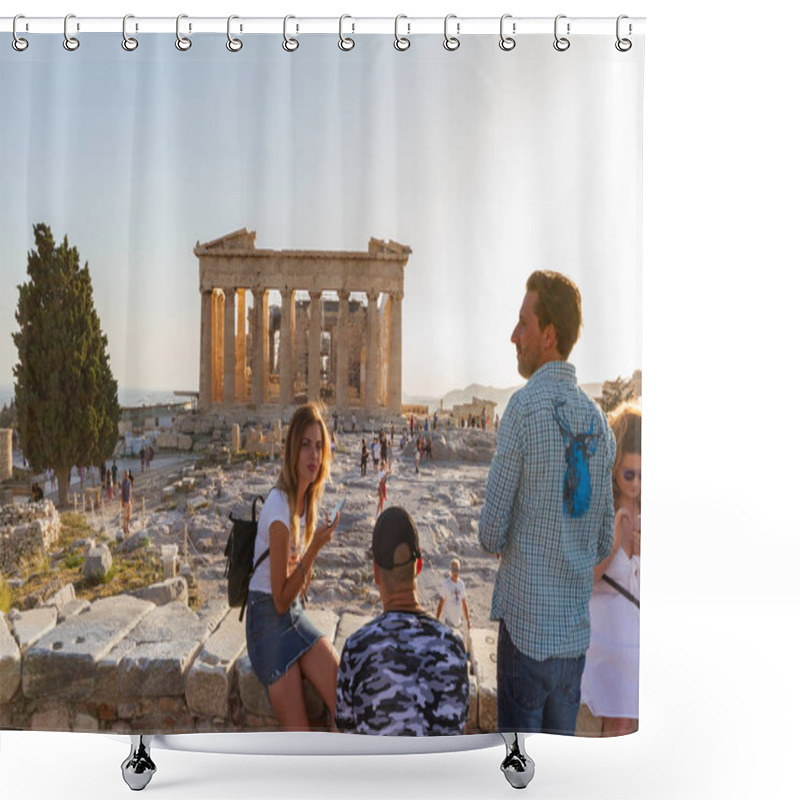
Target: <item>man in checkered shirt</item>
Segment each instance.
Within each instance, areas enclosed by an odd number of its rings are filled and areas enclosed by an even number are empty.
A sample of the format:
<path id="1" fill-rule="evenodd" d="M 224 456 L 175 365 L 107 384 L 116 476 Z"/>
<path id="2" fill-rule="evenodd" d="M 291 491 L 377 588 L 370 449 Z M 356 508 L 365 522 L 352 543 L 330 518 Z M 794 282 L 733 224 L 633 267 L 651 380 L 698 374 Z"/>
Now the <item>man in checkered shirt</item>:
<path id="1" fill-rule="evenodd" d="M 491 618 L 500 621 L 497 656 L 498 731 L 574 733 L 580 702 L 580 686 L 590 635 L 589 601 L 593 583 L 593 567 L 609 555 L 613 544 L 614 514 L 611 475 L 616 445 L 603 413 L 577 384 L 575 368 L 566 361 L 578 337 L 581 323 L 581 297 L 577 286 L 560 273 L 538 271 L 529 276 L 519 318 L 510 340 L 516 347 L 519 372 L 528 382 L 510 398 L 500 425 L 496 452 L 487 479 L 486 499 L 479 521 L 479 537 L 482 547 L 500 558 L 493 596 Z"/>

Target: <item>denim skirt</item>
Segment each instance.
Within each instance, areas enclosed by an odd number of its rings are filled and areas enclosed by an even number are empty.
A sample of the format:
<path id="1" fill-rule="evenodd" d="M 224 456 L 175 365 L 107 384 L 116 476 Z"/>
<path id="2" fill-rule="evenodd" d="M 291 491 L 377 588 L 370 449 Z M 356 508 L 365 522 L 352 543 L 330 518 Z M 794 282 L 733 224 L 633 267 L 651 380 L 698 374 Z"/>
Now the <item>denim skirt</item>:
<path id="1" fill-rule="evenodd" d="M 252 590 L 248 597 L 246 624 L 246 636 L 248 655 L 254 672 L 265 687 L 281 678 L 293 664 L 323 636 L 308 618 L 299 599 L 295 599 L 286 614 L 278 614 L 275 608 L 272 595 Z"/>

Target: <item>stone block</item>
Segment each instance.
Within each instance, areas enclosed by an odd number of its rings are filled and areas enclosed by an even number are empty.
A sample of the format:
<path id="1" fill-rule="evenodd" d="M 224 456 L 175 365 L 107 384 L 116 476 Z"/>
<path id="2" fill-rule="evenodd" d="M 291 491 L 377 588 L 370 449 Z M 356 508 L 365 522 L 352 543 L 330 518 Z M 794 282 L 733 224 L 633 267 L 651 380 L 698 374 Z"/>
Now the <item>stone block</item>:
<path id="1" fill-rule="evenodd" d="M 469 710 L 467 726 L 469 730 L 475 730 L 478 726 L 479 722 L 478 705 L 478 686 L 477 681 L 474 675 L 469 675 Z"/>
<path id="2" fill-rule="evenodd" d="M 338 653 L 341 653 L 347 638 L 365 624 L 374 618 L 370 616 L 358 615 L 349 612 L 345 612 L 341 616 L 334 641 L 334 647 Z"/>
<path id="3" fill-rule="evenodd" d="M 143 697 L 175 696 L 184 694 L 186 675 L 193 659 L 208 637 L 209 631 L 201 619 L 183 603 L 174 602 L 155 609 L 130 632 L 127 640 L 135 645 L 118 661 L 117 672 L 119 693 L 124 696 Z"/>
<path id="4" fill-rule="evenodd" d="M 45 603 L 46 606 L 55 606 L 59 615 L 65 606 L 76 599 L 74 584 L 70 583 L 61 588 L 47 599 Z"/>
<path id="5" fill-rule="evenodd" d="M 153 603 L 157 606 L 163 606 L 173 602 L 179 602 L 188 605 L 188 587 L 185 578 L 178 576 L 156 583 L 136 592 L 136 596 L 142 599 Z"/>
<path id="6" fill-rule="evenodd" d="M 103 543 L 92 548 L 89 552 L 84 563 L 84 575 L 88 581 L 101 581 L 106 577 L 112 566 L 112 557 L 109 548 Z"/>
<path id="7" fill-rule="evenodd" d="M 161 493 L 161 501 L 168 501 L 174 499 L 176 492 L 176 488 L 173 484 L 162 488 Z"/>
<path id="8" fill-rule="evenodd" d="M 23 655 L 28 651 L 30 647 L 42 637 L 54 629 L 57 624 L 58 613 L 55 607 L 42 607 L 22 612 L 13 618 L 11 624 L 13 634 Z"/>
<path id="9" fill-rule="evenodd" d="M 337 631 L 339 624 L 339 617 L 334 611 L 318 608 L 306 608 L 306 614 L 309 619 L 326 638 L 332 643 L 336 640 Z"/>
<path id="10" fill-rule="evenodd" d="M 187 508 L 190 512 L 195 513 L 209 505 L 209 501 L 208 498 L 202 495 L 195 495 L 187 498 L 186 502 Z"/>
<path id="11" fill-rule="evenodd" d="M 177 448 L 182 451 L 188 451 L 192 450 L 193 444 L 193 440 L 191 436 L 183 434 L 177 434 Z"/>
<path id="12" fill-rule="evenodd" d="M 233 423 L 231 427 L 231 450 L 234 452 L 238 452 L 241 448 L 241 437 L 240 428 L 237 423 Z"/>
<path id="13" fill-rule="evenodd" d="M 487 732 L 493 732 L 497 730 L 497 682 L 496 663 L 497 633 L 491 629 L 481 629 L 471 628 L 471 653 L 473 668 L 478 684 L 478 724 L 481 730 Z"/>
<path id="14" fill-rule="evenodd" d="M 253 669 L 248 655 L 246 651 L 237 659 L 236 668 L 240 697 L 245 710 L 251 714 L 261 717 L 268 717 L 275 718 L 266 690 L 261 683 Z"/>
<path id="15" fill-rule="evenodd" d="M 228 700 L 233 683 L 236 662 L 246 647 L 245 621 L 239 622 L 239 609 L 231 609 L 217 629 L 212 633 L 192 665 L 186 680 L 186 700 L 190 711 L 200 715 L 226 717 L 228 712 Z"/>
<path id="16" fill-rule="evenodd" d="M 96 668 L 98 661 L 127 636 L 147 614 L 155 608 L 153 604 L 125 595 L 96 600 L 88 611 L 66 620 L 54 630 L 46 634 L 33 645 L 25 656 L 22 667 L 22 685 L 25 696 L 31 698 L 50 696 L 79 699 L 89 697 L 94 690 Z"/>
<path id="17" fill-rule="evenodd" d="M 0 613 L 0 703 L 7 703 L 12 699 L 20 685 L 21 679 L 21 656 L 18 644 L 8 627 L 4 613 Z"/>
<path id="18" fill-rule="evenodd" d="M 37 731 L 70 731 L 71 729 L 67 707 L 62 706 L 44 710 L 40 710 L 31 715 L 30 729 Z"/>
<path id="19" fill-rule="evenodd" d="M 88 600 L 76 598 L 65 604 L 58 612 L 58 622 L 59 624 L 72 617 L 76 616 L 89 610 L 91 606 Z"/>
<path id="20" fill-rule="evenodd" d="M 94 717 L 84 712 L 79 712 L 76 716 L 72 727 L 73 731 L 84 732 L 95 732 L 99 731 L 99 721 Z"/>

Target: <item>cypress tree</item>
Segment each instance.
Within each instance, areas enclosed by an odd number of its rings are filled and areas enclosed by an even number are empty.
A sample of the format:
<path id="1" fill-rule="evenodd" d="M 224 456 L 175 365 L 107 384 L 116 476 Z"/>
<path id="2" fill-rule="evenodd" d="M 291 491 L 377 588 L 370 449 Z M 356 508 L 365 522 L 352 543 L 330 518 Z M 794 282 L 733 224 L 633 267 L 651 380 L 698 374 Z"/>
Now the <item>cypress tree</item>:
<path id="1" fill-rule="evenodd" d="M 112 455 L 117 439 L 120 414 L 116 381 L 112 375 L 107 348 L 107 338 L 102 332 L 94 304 L 88 262 L 81 269 L 78 249 L 69 245 L 67 236 L 58 247 L 48 226 L 40 223 L 34 226 L 35 249 L 29 252 L 27 270 L 29 281 L 19 286 L 19 299 L 16 315 L 19 331 L 12 335 L 20 361 L 14 368 L 16 402 L 20 445 L 34 472 L 53 467 L 58 480 L 59 505 L 67 504 L 70 471 L 73 466 L 98 464 Z"/>

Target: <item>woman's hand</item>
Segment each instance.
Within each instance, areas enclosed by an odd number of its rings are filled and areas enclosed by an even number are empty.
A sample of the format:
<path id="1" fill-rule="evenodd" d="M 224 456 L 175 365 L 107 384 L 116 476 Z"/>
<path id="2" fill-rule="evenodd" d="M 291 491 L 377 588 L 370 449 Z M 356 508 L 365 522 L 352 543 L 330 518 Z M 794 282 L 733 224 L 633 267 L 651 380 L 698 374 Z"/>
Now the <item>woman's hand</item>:
<path id="1" fill-rule="evenodd" d="M 340 519 L 340 513 L 339 511 L 329 523 L 326 517 L 322 517 L 325 521 L 317 527 L 312 538 L 311 545 L 318 551 L 322 549 L 325 545 L 329 544 L 333 537 L 333 534 L 337 527 Z"/>

